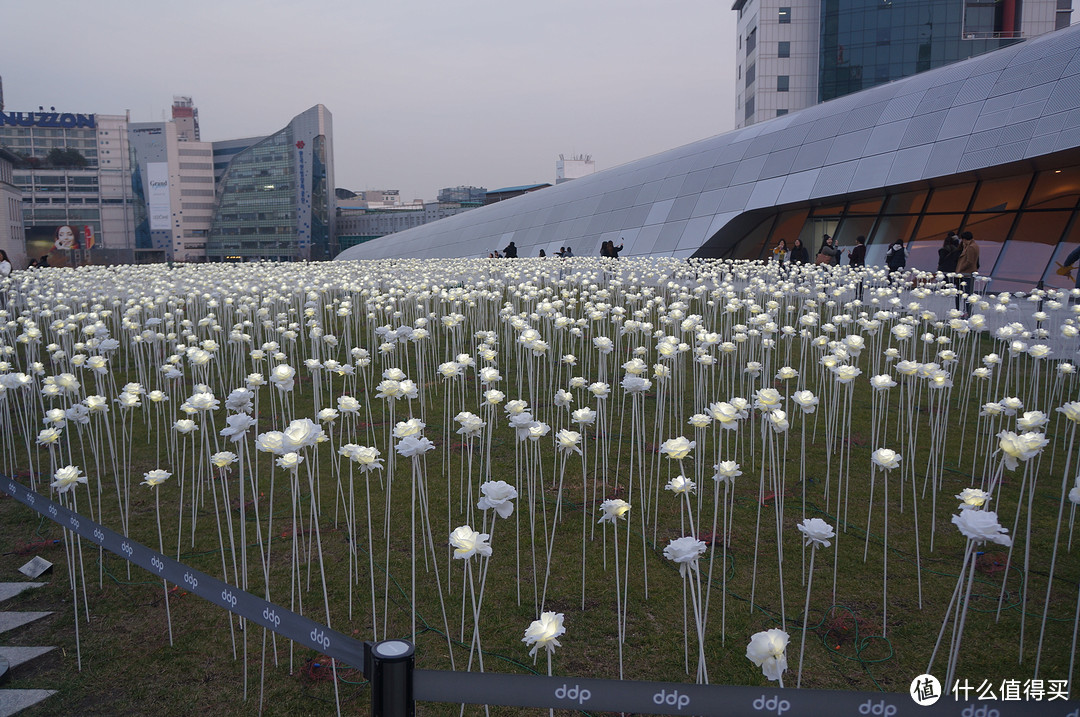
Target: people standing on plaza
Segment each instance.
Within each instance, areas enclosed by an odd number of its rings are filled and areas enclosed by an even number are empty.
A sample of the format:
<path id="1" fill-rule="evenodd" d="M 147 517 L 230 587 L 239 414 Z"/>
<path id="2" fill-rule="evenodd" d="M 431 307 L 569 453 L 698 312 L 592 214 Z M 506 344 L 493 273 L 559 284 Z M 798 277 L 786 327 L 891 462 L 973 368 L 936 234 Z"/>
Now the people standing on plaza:
<path id="1" fill-rule="evenodd" d="M 503 255 L 507 258 L 517 258 L 517 249 L 516 245 L 514 241 L 510 241 L 508 245 L 503 249 Z"/>
<path id="2" fill-rule="evenodd" d="M 961 252 L 957 262 L 956 273 L 961 274 L 960 283 L 961 292 L 968 295 L 973 295 L 974 282 L 973 275 L 980 269 L 980 251 L 979 247 L 970 231 L 965 231 L 960 235 L 961 241 Z"/>
<path id="3" fill-rule="evenodd" d="M 608 241 L 609 249 L 611 258 L 619 259 L 619 253 L 624 249 L 624 243 L 622 243 L 617 247 L 615 246 L 613 241 Z M 622 242 L 621 237 L 620 240 Z"/>
<path id="4" fill-rule="evenodd" d="M 889 246 L 886 253 L 886 265 L 889 270 L 890 280 L 893 280 L 896 274 L 904 269 L 906 265 L 907 252 L 902 240 L 898 238 L 893 241 Z"/>
<path id="5" fill-rule="evenodd" d="M 785 239 L 780 239 L 774 247 L 772 251 L 772 261 L 778 264 L 782 268 L 789 259 L 789 252 L 786 241 Z"/>
<path id="6" fill-rule="evenodd" d="M 5 250 L 0 249 L 0 279 L 6 278 L 10 275 L 13 267 Z"/>
<path id="7" fill-rule="evenodd" d="M 842 250 L 836 247 L 834 239 L 829 235 L 825 233 L 822 245 L 819 250 L 818 257 L 816 263 L 835 266 L 839 265 Z"/>
<path id="8" fill-rule="evenodd" d="M 856 294 L 857 300 L 861 302 L 863 298 L 863 276 L 860 269 L 865 266 L 866 246 L 866 241 L 865 236 L 861 235 L 856 237 L 856 246 L 849 251 L 849 265 L 857 270 L 857 285 Z"/>
<path id="9" fill-rule="evenodd" d="M 790 265 L 803 264 L 809 263 L 809 255 L 807 250 L 800 238 L 796 238 L 793 243 L 789 256 Z"/>
<path id="10" fill-rule="evenodd" d="M 962 251 L 960 238 L 955 230 L 946 237 L 938 251 L 939 257 L 937 271 L 943 275 L 948 283 L 952 284 L 956 287 L 955 300 L 955 307 L 958 311 L 960 307 L 960 282 L 956 274 L 958 261 Z"/>

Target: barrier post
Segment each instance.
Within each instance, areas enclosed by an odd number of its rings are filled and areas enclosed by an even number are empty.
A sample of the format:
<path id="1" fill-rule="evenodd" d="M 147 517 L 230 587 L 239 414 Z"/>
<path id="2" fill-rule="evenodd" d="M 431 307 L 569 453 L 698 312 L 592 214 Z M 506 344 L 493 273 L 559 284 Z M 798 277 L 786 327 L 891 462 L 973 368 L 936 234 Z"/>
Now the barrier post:
<path id="1" fill-rule="evenodd" d="M 371 683 L 371 717 L 413 717 L 415 712 L 414 691 L 414 646 L 407 641 L 393 639 L 373 643 L 369 642 L 365 643 L 365 676 Z"/>

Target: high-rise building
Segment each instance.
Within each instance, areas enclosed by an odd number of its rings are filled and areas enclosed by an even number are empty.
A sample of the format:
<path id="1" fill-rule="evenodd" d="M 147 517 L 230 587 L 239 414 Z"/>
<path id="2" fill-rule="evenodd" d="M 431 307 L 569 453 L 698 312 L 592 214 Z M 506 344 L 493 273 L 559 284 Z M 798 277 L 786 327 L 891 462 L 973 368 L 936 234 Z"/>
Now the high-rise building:
<path id="1" fill-rule="evenodd" d="M 178 141 L 200 141 L 198 110 L 195 106 L 192 98 L 188 96 L 174 96 L 172 108 L 172 118 L 177 130 Z"/>
<path id="2" fill-rule="evenodd" d="M 337 253 L 334 244 L 335 205 L 331 113 L 322 105 L 317 105 L 292 119 L 286 127 L 267 137 L 213 143 L 213 162 L 216 181 L 215 207 L 206 248 L 208 261 L 303 260 L 329 259 Z"/>
<path id="3" fill-rule="evenodd" d="M 0 145 L 0 248 L 6 252 L 14 268 L 23 268 L 26 264 L 25 240 L 23 227 L 21 191 L 13 182 L 13 167 L 15 162 L 19 162 L 20 158 Z"/>
<path id="4" fill-rule="evenodd" d="M 149 236 L 149 242 L 157 252 L 155 260 L 197 262 L 206 260 L 206 245 L 215 206 L 213 148 L 211 143 L 185 139 L 191 129 L 187 122 L 174 120 L 170 122 L 135 123 L 129 124 L 129 136 L 135 163 L 135 183 L 137 192 L 144 203 L 145 209 L 137 219 L 136 233 L 141 237 Z"/>
<path id="5" fill-rule="evenodd" d="M 32 260 L 48 253 L 51 265 L 68 265 L 74 263 L 129 263 L 146 259 L 141 254 L 152 249 L 148 242 L 140 243 L 135 232 L 136 214 L 142 209 L 133 186 L 132 164 L 128 141 L 128 117 L 124 115 L 78 114 L 40 107 L 35 111 L 0 111 L 0 143 L 19 157 L 13 169 L 13 183 L 22 192 L 22 211 L 27 253 Z"/>
<path id="6" fill-rule="evenodd" d="M 736 127 L 742 127 L 821 102 L 965 59 L 1070 25 L 1073 0 L 735 0 L 732 9 L 738 13 L 736 48 Z"/>

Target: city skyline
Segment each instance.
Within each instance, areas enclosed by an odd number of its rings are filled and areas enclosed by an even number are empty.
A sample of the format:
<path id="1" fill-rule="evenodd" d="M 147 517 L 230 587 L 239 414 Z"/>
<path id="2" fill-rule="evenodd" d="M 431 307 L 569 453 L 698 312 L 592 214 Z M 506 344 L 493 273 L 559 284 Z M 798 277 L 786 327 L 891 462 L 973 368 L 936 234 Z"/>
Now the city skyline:
<path id="1" fill-rule="evenodd" d="M 190 96 L 198 108 L 204 142 L 271 134 L 301 111 L 321 102 L 333 113 L 337 186 L 354 190 L 400 188 L 402 199 L 434 199 L 440 188 L 461 185 L 508 186 L 553 180 L 558 154 L 591 153 L 601 170 L 733 129 L 735 13 L 726 5 L 696 0 L 672 6 L 599 0 L 584 7 L 563 0 L 523 8 L 483 0 L 452 6 L 405 1 L 378 15 L 336 2 L 319 2 L 300 10 L 283 2 L 214 4 L 197 0 L 179 10 L 112 0 L 91 6 L 61 1 L 48 16 L 30 5 L 5 7 L 0 63 L 7 112 L 54 107 L 60 111 L 120 114 L 129 109 L 132 122 L 159 121 L 168 114 L 174 94 Z M 51 37 L 83 37 L 70 54 L 42 51 L 40 28 L 47 21 Z M 283 52 L 278 44 L 284 31 L 290 47 Z"/>

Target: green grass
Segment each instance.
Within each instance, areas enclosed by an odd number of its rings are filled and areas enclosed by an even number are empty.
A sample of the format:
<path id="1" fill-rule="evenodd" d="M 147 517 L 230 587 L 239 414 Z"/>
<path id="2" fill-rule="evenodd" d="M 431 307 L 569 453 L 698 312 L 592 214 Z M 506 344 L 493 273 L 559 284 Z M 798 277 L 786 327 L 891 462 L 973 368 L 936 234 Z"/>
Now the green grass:
<path id="1" fill-rule="evenodd" d="M 57 564 L 47 586 L 6 602 L 4 610 L 53 610 L 57 614 L 4 636 L 10 643 L 58 645 L 59 651 L 18 670 L 10 686 L 58 689 L 60 693 L 27 714 L 223 714 L 327 714 L 333 710 L 334 690 L 323 657 L 279 638 L 275 647 L 259 628 L 248 630 L 245 683 L 244 637 L 236 631 L 239 659 L 234 659 L 229 614 L 180 589 L 169 593 L 175 644 L 169 646 L 162 586 L 144 571 L 83 545 L 90 618 L 78 604 L 82 670 L 77 670 L 72 598 L 59 528 L 7 497 L 0 500 L 0 574 L 11 580 L 17 567 L 37 553 Z M 963 456 L 958 455 L 962 393 L 954 391 L 936 517 L 930 514 L 930 494 L 918 498 L 922 551 L 918 569 L 910 483 L 904 486 L 904 512 L 900 512 L 900 477 L 890 475 L 889 581 L 888 622 L 883 622 L 882 587 L 883 546 L 880 470 L 867 558 L 863 561 L 872 450 L 868 350 L 853 404 L 847 523 L 836 504 L 838 449 L 826 471 L 824 390 L 810 377 L 811 389 L 824 395 L 818 419 L 793 415 L 785 454 L 784 581 L 789 670 L 784 684 L 794 686 L 805 593 L 800 535 L 794 526 L 805 515 L 824 518 L 840 531 L 836 544 L 817 553 L 803 679 L 803 687 L 906 692 L 911 679 L 925 670 L 963 559 L 965 541 L 950 523 L 959 490 L 970 486 L 975 422 L 970 412 Z M 684 535 L 677 498 L 662 489 L 643 541 L 640 526 L 641 496 L 626 492 L 633 436 L 618 386 L 613 390 L 607 474 L 591 465 L 596 442 L 589 439 L 590 464 L 584 476 L 576 454 L 567 463 L 563 487 L 564 514 L 557 532 L 547 609 L 565 613 L 567 631 L 553 659 L 556 676 L 618 677 L 612 534 L 595 525 L 602 493 L 591 488 L 597 480 L 617 481 L 634 506 L 618 540 L 631 549 L 624 667 L 626 679 L 693 681 L 696 647 L 693 627 L 684 628 L 683 585 L 677 569 L 661 555 L 668 540 Z M 1046 589 L 1065 448 L 1064 435 L 1054 436 L 1037 469 L 1023 660 L 1018 649 L 1024 541 L 1007 572 L 998 568 L 1007 550 L 989 545 L 973 591 L 957 676 L 975 681 L 1030 678 Z M 736 481 L 728 556 L 726 632 L 721 632 L 720 549 L 717 545 L 706 646 L 710 683 L 764 685 L 766 680 L 744 655 L 751 634 L 781 625 L 773 498 L 762 508 L 760 535 L 755 539 L 762 451 L 756 416 L 738 430 L 743 476 Z M 462 406 L 459 393 L 447 414 L 442 379 L 427 387 L 426 435 L 440 445 L 426 459 L 431 524 L 453 644 L 448 648 L 433 567 L 417 540 L 417 667 L 449 670 L 451 650 L 457 669 L 465 669 L 471 625 L 468 617 L 462 643 L 462 562 L 449 563 L 448 534 L 464 520 L 458 492 L 465 456 L 456 435 L 444 462 L 443 427 Z M 480 622 L 487 671 L 546 673 L 544 658 L 534 663 L 520 637 L 537 612 L 533 595 L 543 584 L 543 530 L 537 532 L 539 575 L 532 572 L 524 482 L 514 517 L 497 524 Z M 317 450 L 322 547 L 332 627 L 362 640 L 373 633 L 366 526 L 358 529 L 356 582 L 349 619 L 349 542 L 331 465 L 336 455 L 324 443 Z M 408 637 L 412 624 L 409 463 L 398 457 L 392 491 L 389 563 L 382 538 L 386 472 L 370 479 L 377 611 L 381 637 Z M 1066 679 L 1080 564 L 1062 548 L 1055 571 L 1040 677 Z M 153 493 L 137 484 L 145 470 L 168 466 L 156 447 L 156 426 L 137 418 L 131 443 L 131 537 L 156 547 Z M 271 601 L 291 606 L 292 519 L 288 486 L 279 468 L 275 482 L 270 572 Z M 648 480 L 663 483 L 679 468 L 655 454 L 655 443 L 680 434 L 693 437 L 685 418 L 702 409 L 687 391 L 665 405 L 667 428 L 656 436 L 657 386 L 645 399 Z M 222 569 L 212 501 L 207 494 L 194 547 L 186 526 L 179 547 L 181 561 L 219 577 Z M 299 535 L 302 612 L 321 622 L 326 617 L 316 558 L 308 559 L 310 532 Z M 260 454 L 260 525 L 249 512 L 250 592 L 263 593 L 253 530 L 267 531 L 270 462 Z M 515 482 L 516 445 L 500 407 L 492 450 L 492 478 Z M 685 465 L 703 465 L 701 524 L 699 534 L 711 531 L 715 431 Z M 534 510 L 552 520 L 559 463 L 545 438 Z M 386 402 L 358 389 L 356 396 L 371 409 L 355 442 L 380 446 L 386 460 Z M 178 474 L 160 489 L 166 554 L 177 555 Z M 341 668 L 338 687 L 344 711 L 367 711 L 369 693 L 362 674 Z M 904 455 L 905 467 L 913 462 L 920 494 L 929 453 L 928 394 L 922 392 L 917 455 Z M 996 500 L 1002 523 L 1012 531 L 1022 472 L 1008 472 Z M 513 399 L 519 375 L 512 345 L 500 346 L 502 389 Z M 301 367 L 293 416 L 314 417 L 312 387 Z M 112 472 L 104 468 L 103 523 L 119 529 Z M 74 462 L 96 476 L 89 445 L 73 443 Z M 264 397 L 258 431 L 284 428 Z M 581 591 L 581 537 L 583 509 L 588 532 L 584 606 Z M 466 383 L 464 408 L 478 413 L 479 398 L 470 376 Z M 299 492 L 303 528 L 309 530 L 310 496 L 305 484 Z M 806 485 L 800 483 L 799 439 L 807 430 Z M 906 454 L 892 418 L 883 444 Z M 547 418 L 557 411 L 542 390 L 534 408 Z M 421 704 L 423 714 L 456 714 L 457 706 Z M 386 576 L 390 576 L 388 630 L 381 630 Z M 27 480 L 27 451 L 18 449 L 16 475 Z M 521 519 L 521 572 L 516 567 L 514 533 Z M 356 504 L 363 516 L 363 476 L 355 474 Z M 1008 578 L 1000 620 L 995 615 L 1003 576 Z M 986 339 L 964 350 L 984 353 L 995 348 Z M 689 630 L 689 676 L 684 666 L 684 630 Z M 931 521 L 938 528 L 933 552 L 927 549 Z M 47 449 L 34 447 L 32 453 L 47 467 Z M 436 353 L 452 356 L 455 348 L 437 342 Z M 944 678 L 944 653 L 931 671 Z M 924 604 L 918 606 L 917 579 L 921 572 Z M 185 484 L 185 511 L 190 502 L 191 474 Z M 823 499 L 826 480 L 831 481 L 831 501 Z M 709 401 L 730 398 L 718 388 Z M 228 480 L 236 497 L 236 470 Z M 755 556 L 758 576 L 751 598 Z M 223 399 L 230 385 L 214 388 Z M 479 460 L 471 475 L 478 486 Z"/>

